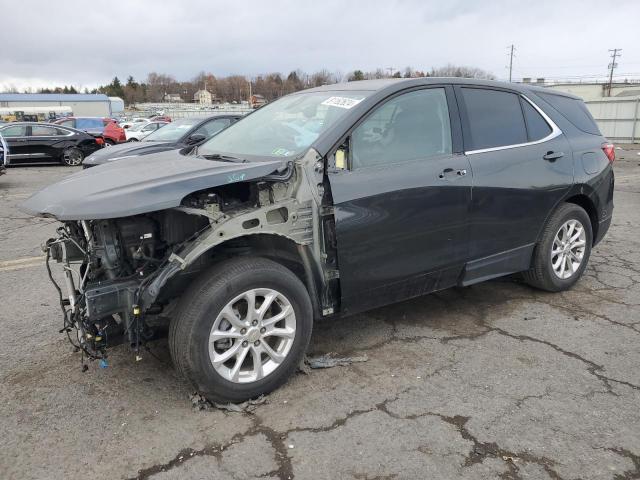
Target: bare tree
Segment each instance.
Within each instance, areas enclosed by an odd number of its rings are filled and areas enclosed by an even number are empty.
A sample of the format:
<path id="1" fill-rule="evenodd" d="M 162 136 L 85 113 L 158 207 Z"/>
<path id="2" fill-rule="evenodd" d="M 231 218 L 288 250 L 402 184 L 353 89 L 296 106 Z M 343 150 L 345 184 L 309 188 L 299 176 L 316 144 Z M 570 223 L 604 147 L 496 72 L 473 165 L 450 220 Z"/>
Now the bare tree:
<path id="1" fill-rule="evenodd" d="M 486 71 L 476 67 L 458 66 L 451 64 L 445 65 L 447 66 L 436 68 L 432 68 L 428 76 L 441 77 L 459 77 L 494 80 L 496 76 Z"/>

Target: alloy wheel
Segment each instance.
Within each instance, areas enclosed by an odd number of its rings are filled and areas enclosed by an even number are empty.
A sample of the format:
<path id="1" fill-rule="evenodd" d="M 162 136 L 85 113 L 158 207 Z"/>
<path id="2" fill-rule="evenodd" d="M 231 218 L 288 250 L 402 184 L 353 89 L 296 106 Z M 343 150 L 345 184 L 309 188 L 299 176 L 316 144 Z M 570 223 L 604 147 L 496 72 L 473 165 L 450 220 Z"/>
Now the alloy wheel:
<path id="1" fill-rule="evenodd" d="M 257 381 L 267 376 L 277 369 L 290 352 L 296 333 L 296 316 L 290 301 L 281 293 L 275 290 L 266 288 L 256 288 L 240 294 L 227 303 L 217 317 L 210 331 L 209 338 L 209 355 L 212 364 L 217 373 L 227 380 L 236 383 L 249 383 Z"/>
<path id="2" fill-rule="evenodd" d="M 554 238 L 551 251 L 551 260 L 552 268 L 556 276 L 562 279 L 567 279 L 574 275 L 581 265 L 583 260 L 586 248 L 586 236 L 585 229 L 581 222 L 574 219 L 565 222 L 559 229 Z"/>
<path id="3" fill-rule="evenodd" d="M 81 164 L 83 159 L 83 155 L 79 150 L 75 149 L 70 149 L 64 152 L 64 160 L 67 165 L 72 166 L 76 166 Z"/>

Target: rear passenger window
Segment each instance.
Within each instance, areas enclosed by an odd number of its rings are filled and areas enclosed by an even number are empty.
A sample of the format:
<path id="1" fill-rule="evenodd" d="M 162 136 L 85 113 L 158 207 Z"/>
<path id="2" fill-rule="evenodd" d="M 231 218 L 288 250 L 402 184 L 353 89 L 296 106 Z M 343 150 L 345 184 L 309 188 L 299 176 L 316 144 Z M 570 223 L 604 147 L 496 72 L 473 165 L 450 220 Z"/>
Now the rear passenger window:
<path id="1" fill-rule="evenodd" d="M 31 132 L 31 136 L 57 136 L 57 130 L 55 127 L 39 125 L 33 125 Z"/>
<path id="2" fill-rule="evenodd" d="M 452 149 L 450 122 L 445 90 L 441 88 L 433 88 L 402 94 L 390 100 L 376 110 L 360 125 L 353 132 L 351 138 L 351 150 L 352 164 L 354 168 L 381 165 L 385 165 L 451 153 Z"/>
<path id="3" fill-rule="evenodd" d="M 598 127 L 590 113 L 587 109 L 585 105 L 581 100 L 559 95 L 543 93 L 536 93 L 558 111 L 574 125 L 579 129 L 587 133 L 595 135 L 601 135 Z"/>
<path id="4" fill-rule="evenodd" d="M 461 88 L 469 122 L 470 137 L 466 150 L 473 150 L 527 143 L 527 134 L 519 96 L 515 94 L 500 91 L 474 88 Z"/>
<path id="5" fill-rule="evenodd" d="M 535 108 L 526 100 L 522 98 L 522 106 L 525 117 L 528 134 L 528 141 L 537 141 L 549 135 L 553 131 L 549 125 Z"/>

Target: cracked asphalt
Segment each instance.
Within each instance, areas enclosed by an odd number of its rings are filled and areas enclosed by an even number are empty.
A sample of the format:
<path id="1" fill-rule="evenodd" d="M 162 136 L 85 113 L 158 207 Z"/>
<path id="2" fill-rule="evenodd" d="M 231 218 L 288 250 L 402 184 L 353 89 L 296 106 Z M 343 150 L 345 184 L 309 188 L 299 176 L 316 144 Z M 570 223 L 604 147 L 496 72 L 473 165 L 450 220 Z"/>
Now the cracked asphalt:
<path id="1" fill-rule="evenodd" d="M 241 479 L 260 478 L 283 479 L 627 479 L 640 478 L 640 158 L 637 150 L 617 151 L 614 223 L 607 237 L 594 251 L 585 276 L 572 291 L 559 294 L 540 293 L 512 278 L 437 293 L 346 319 L 316 323 L 311 354 L 366 355 L 369 361 L 297 375 L 250 413 L 192 409 L 190 389 L 173 371 L 165 341 L 156 341 L 140 363 L 124 345 L 113 350 L 106 370 L 92 362 L 83 374 L 80 359 L 58 331 L 62 324 L 56 298 L 39 255 L 39 244 L 54 233 L 54 221 L 28 218 L 14 207 L 37 188 L 66 176 L 72 169 L 57 166 L 12 168 L 0 181 L 0 290 L 3 299 L 0 316 L 0 479 Z"/>

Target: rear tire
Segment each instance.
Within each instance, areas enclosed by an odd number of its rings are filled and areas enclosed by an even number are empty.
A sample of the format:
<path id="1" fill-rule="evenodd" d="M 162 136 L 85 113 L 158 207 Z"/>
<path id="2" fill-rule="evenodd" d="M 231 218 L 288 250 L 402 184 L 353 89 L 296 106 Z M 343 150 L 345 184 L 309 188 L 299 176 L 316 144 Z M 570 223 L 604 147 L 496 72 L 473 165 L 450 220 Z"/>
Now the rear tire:
<path id="1" fill-rule="evenodd" d="M 110 139 L 105 139 L 105 147 L 108 147 L 113 146 L 117 143 L 114 140 Z"/>
<path id="2" fill-rule="evenodd" d="M 84 159 L 84 154 L 79 148 L 75 147 L 70 147 L 65 149 L 62 156 L 62 163 L 68 166 L 77 166 L 81 165 Z"/>
<path id="3" fill-rule="evenodd" d="M 241 402 L 270 392 L 285 383 L 297 368 L 307 348 L 311 336 L 313 317 L 311 302 L 305 286 L 293 272 L 273 261 L 254 257 L 240 257 L 221 262 L 194 282 L 183 296 L 170 326 L 169 337 L 170 352 L 176 369 L 208 399 L 215 402 Z"/>
<path id="4" fill-rule="evenodd" d="M 541 240 L 535 250 L 531 269 L 523 274 L 523 278 L 530 285 L 542 290 L 553 292 L 558 292 L 570 289 L 581 277 L 588 263 L 593 242 L 592 225 L 589 217 L 585 210 L 576 204 L 564 203 L 555 210 L 547 222 L 542 233 Z"/>

